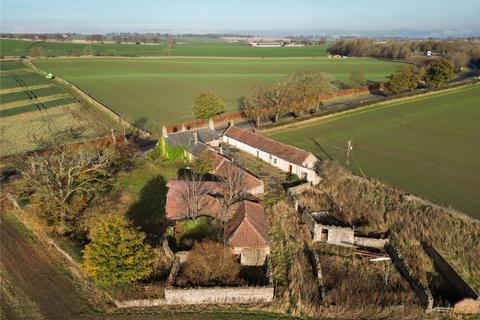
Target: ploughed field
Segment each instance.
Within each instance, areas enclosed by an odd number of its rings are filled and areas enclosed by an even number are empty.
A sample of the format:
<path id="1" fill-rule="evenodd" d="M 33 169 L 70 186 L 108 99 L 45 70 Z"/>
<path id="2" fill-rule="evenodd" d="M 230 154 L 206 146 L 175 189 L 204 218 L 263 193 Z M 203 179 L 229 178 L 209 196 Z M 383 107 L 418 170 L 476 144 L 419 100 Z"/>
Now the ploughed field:
<path id="1" fill-rule="evenodd" d="M 324 119 L 320 121 L 269 133 L 270 137 L 312 152 L 323 159 L 332 158 L 342 163 L 346 162 L 346 143 L 350 139 L 354 142 L 350 160 L 350 169 L 356 174 L 374 177 L 406 191 L 445 206 L 451 206 L 476 218 L 480 217 L 480 84 L 451 91 L 406 101 L 382 105 Z"/>
<path id="2" fill-rule="evenodd" d="M 164 41 L 158 44 L 143 44 L 139 45 L 124 43 L 87 43 L 28 41 L 20 40 L 0 39 L 0 53 L 4 56 L 29 56 L 40 50 L 42 56 L 56 57 L 57 56 L 83 56 L 87 55 L 106 56 L 130 56 L 134 57 L 145 56 L 197 56 L 220 57 L 321 57 L 328 56 L 327 52 L 328 44 L 302 47 L 256 48 L 252 47 L 245 43 L 229 43 L 221 39 L 186 37 L 180 37 L 172 48 L 167 48 Z"/>
<path id="3" fill-rule="evenodd" d="M 162 125 L 179 123 L 193 118 L 192 105 L 195 96 L 204 91 L 212 91 L 223 97 L 227 102 L 229 111 L 237 111 L 240 100 L 252 83 L 259 82 L 271 83 L 296 72 L 327 72 L 340 81 L 347 82 L 350 74 L 353 70 L 363 71 L 368 80 L 382 81 L 395 70 L 396 63 L 366 58 L 333 59 L 323 58 L 279 59 L 192 58 L 135 59 L 107 59 L 67 59 L 51 60 L 39 59 L 34 62 L 42 70 L 53 73 L 73 83 L 93 97 L 124 117 L 131 122 L 158 133 Z"/>
<path id="4" fill-rule="evenodd" d="M 35 72 L 20 61 L 1 61 L 0 67 L 0 156 L 10 155 L 38 149 L 48 148 L 53 140 L 61 140 L 65 142 L 72 142 L 101 137 L 109 133 L 110 128 L 119 126 L 98 111 L 84 106 L 64 88 L 51 79 L 47 79 L 42 75 Z"/>

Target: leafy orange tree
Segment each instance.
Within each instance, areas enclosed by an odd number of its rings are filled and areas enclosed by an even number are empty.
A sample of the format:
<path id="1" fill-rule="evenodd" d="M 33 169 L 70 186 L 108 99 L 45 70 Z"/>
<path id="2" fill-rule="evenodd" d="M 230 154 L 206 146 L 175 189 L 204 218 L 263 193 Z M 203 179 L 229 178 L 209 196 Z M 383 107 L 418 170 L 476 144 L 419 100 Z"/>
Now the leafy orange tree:
<path id="1" fill-rule="evenodd" d="M 104 217 L 91 229 L 89 237 L 91 241 L 84 249 L 84 268 L 89 275 L 92 276 L 95 282 L 103 286 L 110 286 L 115 285 L 122 286 L 147 277 L 152 273 L 154 259 L 151 247 L 145 243 L 145 234 L 135 229 L 126 218 L 120 215 L 115 215 L 111 214 Z"/>

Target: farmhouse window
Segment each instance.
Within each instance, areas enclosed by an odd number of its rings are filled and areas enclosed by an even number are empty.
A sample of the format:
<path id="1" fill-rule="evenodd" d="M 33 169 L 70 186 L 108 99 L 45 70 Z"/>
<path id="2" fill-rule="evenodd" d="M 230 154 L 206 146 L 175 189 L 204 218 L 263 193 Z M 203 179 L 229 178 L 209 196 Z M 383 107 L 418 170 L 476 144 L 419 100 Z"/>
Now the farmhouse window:
<path id="1" fill-rule="evenodd" d="M 259 151 L 257 149 L 256 154 L 256 156 L 259 157 Z"/>
<path id="2" fill-rule="evenodd" d="M 277 158 L 274 158 L 273 161 L 274 164 L 277 164 Z"/>
<path id="3" fill-rule="evenodd" d="M 328 229 L 321 229 L 321 241 L 328 241 Z"/>
<path id="4" fill-rule="evenodd" d="M 302 172 L 302 178 L 306 180 L 308 177 L 308 173 L 306 172 Z"/>
<path id="5" fill-rule="evenodd" d="M 288 172 L 291 173 L 293 172 L 293 167 L 290 163 Z"/>

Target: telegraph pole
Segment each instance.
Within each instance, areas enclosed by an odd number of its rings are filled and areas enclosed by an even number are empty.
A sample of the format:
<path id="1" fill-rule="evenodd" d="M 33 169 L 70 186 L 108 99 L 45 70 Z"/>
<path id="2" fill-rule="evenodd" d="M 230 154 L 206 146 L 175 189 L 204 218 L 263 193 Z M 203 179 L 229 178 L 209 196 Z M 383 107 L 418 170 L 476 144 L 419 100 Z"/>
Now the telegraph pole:
<path id="1" fill-rule="evenodd" d="M 349 167 L 350 163 L 350 156 L 351 152 L 353 149 L 353 142 L 352 140 L 348 140 L 347 143 L 347 151 L 346 166 Z"/>

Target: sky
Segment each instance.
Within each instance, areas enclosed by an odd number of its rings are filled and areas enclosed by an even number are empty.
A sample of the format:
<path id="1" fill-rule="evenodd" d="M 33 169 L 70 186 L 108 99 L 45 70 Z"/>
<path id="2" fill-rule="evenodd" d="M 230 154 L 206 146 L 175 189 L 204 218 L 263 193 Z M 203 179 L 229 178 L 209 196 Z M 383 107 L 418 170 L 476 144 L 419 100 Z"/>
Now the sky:
<path id="1" fill-rule="evenodd" d="M 117 0 L 0 0 L 1 19 L 0 26 L 2 32 L 73 32 L 82 33 L 133 32 L 203 33 L 212 32 L 221 33 L 232 32 L 286 34 L 358 33 L 371 32 L 381 35 L 392 30 L 436 31 L 463 35 L 480 34 L 480 0 L 304 0 Z"/>

